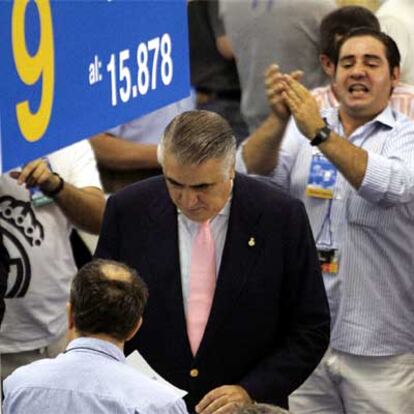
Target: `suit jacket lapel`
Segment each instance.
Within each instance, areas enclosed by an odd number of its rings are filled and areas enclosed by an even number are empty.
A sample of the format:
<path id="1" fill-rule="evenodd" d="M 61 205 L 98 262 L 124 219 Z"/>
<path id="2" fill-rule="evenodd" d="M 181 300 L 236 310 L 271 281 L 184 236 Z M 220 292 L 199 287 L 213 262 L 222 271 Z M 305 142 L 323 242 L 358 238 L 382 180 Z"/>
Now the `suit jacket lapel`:
<path id="1" fill-rule="evenodd" d="M 176 328 L 177 340 L 183 340 L 183 346 L 187 346 L 189 354 L 191 352 L 187 337 L 186 324 L 182 292 L 178 239 L 177 216 L 176 208 L 170 199 L 166 188 L 164 194 L 155 198 L 150 209 L 151 213 L 148 216 L 148 221 L 149 231 L 147 231 L 148 237 L 144 246 L 144 254 L 152 280 L 156 283 L 159 288 L 157 290 L 162 297 L 157 297 L 157 303 L 163 303 L 167 310 L 172 323 Z"/>
<path id="2" fill-rule="evenodd" d="M 227 233 L 212 307 L 204 335 L 197 356 L 202 354 L 203 348 L 213 341 L 215 335 L 222 325 L 226 323 L 226 316 L 231 313 L 237 303 L 237 299 L 245 284 L 248 277 L 255 277 L 251 273 L 251 269 L 259 255 L 262 239 L 259 227 L 261 215 L 250 196 L 248 186 L 242 176 L 236 175 Z M 147 221 L 149 227 L 148 236 L 143 248 L 145 258 L 148 264 L 151 276 L 161 288 L 159 292 L 164 296 L 156 301 L 165 304 L 172 319 L 172 323 L 177 327 L 176 340 L 182 341 L 182 345 L 186 347 L 189 354 L 191 354 L 187 333 L 181 282 L 181 277 L 179 257 L 177 214 L 176 209 L 169 197 L 167 190 L 153 199 Z"/>

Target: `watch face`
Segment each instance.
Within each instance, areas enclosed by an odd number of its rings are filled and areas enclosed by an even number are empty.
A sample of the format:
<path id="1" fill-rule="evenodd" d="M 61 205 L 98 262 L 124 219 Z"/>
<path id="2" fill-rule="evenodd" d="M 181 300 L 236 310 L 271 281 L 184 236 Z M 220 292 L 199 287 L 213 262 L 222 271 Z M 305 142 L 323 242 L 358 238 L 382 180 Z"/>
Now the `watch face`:
<path id="1" fill-rule="evenodd" d="M 326 126 L 319 132 L 319 136 L 320 134 L 323 141 L 327 139 L 329 137 L 331 130 L 327 127 Z"/>

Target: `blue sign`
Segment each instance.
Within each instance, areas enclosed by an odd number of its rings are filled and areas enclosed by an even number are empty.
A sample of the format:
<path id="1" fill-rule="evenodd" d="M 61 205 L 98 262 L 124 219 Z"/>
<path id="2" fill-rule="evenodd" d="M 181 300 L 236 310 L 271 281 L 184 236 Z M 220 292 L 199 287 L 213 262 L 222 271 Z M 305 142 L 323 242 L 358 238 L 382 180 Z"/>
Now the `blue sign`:
<path id="1" fill-rule="evenodd" d="M 92 0 L 22 0 L 8 1 L 0 0 L 0 137 L 2 161 L 0 170 L 5 171 L 77 141 L 135 118 L 189 95 L 188 33 L 187 28 L 186 0 Z"/>

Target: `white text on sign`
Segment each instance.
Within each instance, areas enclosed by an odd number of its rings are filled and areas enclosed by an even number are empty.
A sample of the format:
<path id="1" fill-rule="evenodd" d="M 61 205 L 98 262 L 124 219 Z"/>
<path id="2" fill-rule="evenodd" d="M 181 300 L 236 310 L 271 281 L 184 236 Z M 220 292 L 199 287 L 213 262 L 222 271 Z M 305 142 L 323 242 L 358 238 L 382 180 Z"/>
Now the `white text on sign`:
<path id="1" fill-rule="evenodd" d="M 126 103 L 135 97 L 146 95 L 149 90 L 156 90 L 158 86 L 157 82 L 159 75 L 163 85 L 167 86 L 171 84 L 173 77 L 173 61 L 171 56 L 172 48 L 172 42 L 169 33 L 165 33 L 160 37 L 156 37 L 145 42 L 139 43 L 135 55 L 135 62 L 131 65 L 131 56 L 130 49 L 126 49 L 122 50 L 118 53 L 112 53 L 106 66 L 106 71 L 110 74 L 111 88 L 111 102 L 112 106 L 117 106 L 119 101 Z M 93 61 L 89 66 L 89 84 L 93 85 L 101 81 L 105 78 L 101 72 L 102 66 L 102 62 L 96 54 Z M 136 67 L 136 78 L 130 73 L 134 73 Z"/>

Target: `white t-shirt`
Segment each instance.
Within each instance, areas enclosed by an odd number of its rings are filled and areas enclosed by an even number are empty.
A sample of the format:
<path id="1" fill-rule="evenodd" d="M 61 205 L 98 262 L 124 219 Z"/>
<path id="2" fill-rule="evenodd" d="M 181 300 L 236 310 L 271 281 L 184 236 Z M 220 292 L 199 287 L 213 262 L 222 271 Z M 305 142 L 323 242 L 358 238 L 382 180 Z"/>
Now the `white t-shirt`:
<path id="1" fill-rule="evenodd" d="M 11 259 L 6 302 L 6 311 L 0 331 L 0 353 L 27 351 L 48 345 L 64 333 L 67 327 L 65 305 L 68 299 L 70 282 L 77 271 L 69 239 L 72 225 L 57 205 L 53 203 L 40 207 L 34 207 L 30 201 L 30 193 L 24 186 L 20 186 L 5 172 L 0 178 L 0 230 L 3 234 L 4 243 L 9 253 Z M 79 188 L 86 187 L 101 187 L 94 154 L 88 141 L 84 140 L 47 156 L 53 171 L 57 173 L 67 182 Z"/>

